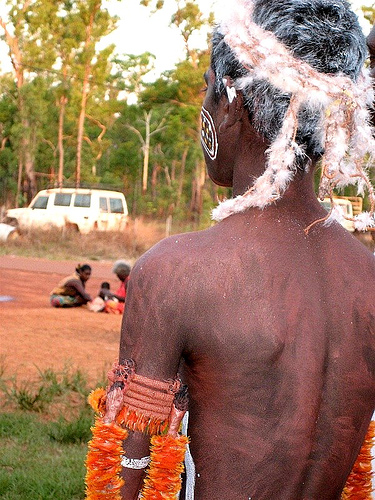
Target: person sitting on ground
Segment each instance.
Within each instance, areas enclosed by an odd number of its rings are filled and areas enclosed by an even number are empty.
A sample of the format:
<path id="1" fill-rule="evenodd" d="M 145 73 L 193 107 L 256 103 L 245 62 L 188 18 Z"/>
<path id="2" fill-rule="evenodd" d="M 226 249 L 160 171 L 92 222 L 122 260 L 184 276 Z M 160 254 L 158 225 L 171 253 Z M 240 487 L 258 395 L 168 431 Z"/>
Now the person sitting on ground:
<path id="1" fill-rule="evenodd" d="M 107 297 L 105 305 L 105 312 L 109 313 L 122 314 L 124 311 L 127 288 L 131 267 L 126 261 L 122 260 L 115 261 L 115 263 L 111 272 L 115 273 L 121 282 L 120 286 L 115 293 L 110 292 L 109 290 L 105 288 L 100 291 L 100 296 L 105 296 Z"/>
<path id="2" fill-rule="evenodd" d="M 100 288 L 99 293 L 98 295 L 105 301 L 109 299 L 112 294 L 111 295 L 110 288 L 110 283 L 108 282 L 102 282 Z"/>
<path id="3" fill-rule="evenodd" d="M 111 295 L 112 295 L 110 291 L 110 283 L 108 282 L 102 282 L 97 296 L 89 303 L 88 302 L 88 307 L 89 311 L 94 312 L 103 312 L 105 309 L 106 302 L 110 299 Z"/>
<path id="4" fill-rule="evenodd" d="M 191 453 L 195 463 L 187 497 L 202 500 L 328 500 L 368 498 L 349 489 L 340 497 L 366 434 L 375 405 L 375 267 L 372 253 L 321 208 L 314 191 L 314 174 L 318 161 L 322 160 L 320 197 L 332 195 L 333 188 L 355 183 L 360 191 L 367 187 L 374 208 L 374 193 L 361 157 L 368 153 L 375 157 L 375 147 L 366 107 L 374 97 L 364 64 L 367 46 L 357 19 L 346 0 L 239 0 L 226 3 L 226 18 L 214 31 L 210 67 L 205 75 L 206 89 L 202 112 L 202 143 L 209 175 L 218 185 L 233 187 L 234 198 L 222 202 L 214 211 L 215 225 L 204 231 L 166 238 L 141 257 L 133 269 L 122 326 L 119 365 L 111 372 L 103 428 L 110 430 L 118 412 L 127 429 L 126 456 L 121 457 L 123 479 L 122 500 L 138 499 L 148 465 L 150 440 L 132 414 L 143 421 L 172 418 L 181 405 L 178 399 L 164 408 L 172 390 L 166 382 L 180 375 L 189 388 L 189 429 Z M 162 458 L 153 435 L 147 486 L 155 476 L 163 489 L 160 498 L 174 498 L 176 479 L 164 479 Z M 375 226 L 372 210 L 354 218 L 358 231 Z M 371 480 L 360 483 L 359 488 L 371 487 Z M 105 488 L 98 478 L 99 492 Z"/>
<path id="5" fill-rule="evenodd" d="M 53 307 L 77 307 L 86 304 L 92 300 L 90 295 L 86 292 L 85 287 L 86 283 L 91 275 L 91 266 L 87 264 L 81 265 L 79 263 L 73 274 L 61 280 L 57 286 L 51 291 L 50 302 Z"/>

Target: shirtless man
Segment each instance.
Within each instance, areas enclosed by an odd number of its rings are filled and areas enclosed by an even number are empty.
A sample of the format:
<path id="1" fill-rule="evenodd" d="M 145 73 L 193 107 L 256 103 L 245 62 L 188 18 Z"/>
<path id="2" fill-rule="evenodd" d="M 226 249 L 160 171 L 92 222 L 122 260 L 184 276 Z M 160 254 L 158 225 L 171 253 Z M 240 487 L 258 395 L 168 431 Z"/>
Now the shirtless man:
<path id="1" fill-rule="evenodd" d="M 366 433 L 375 405 L 375 268 L 373 255 L 338 223 L 317 223 L 305 231 L 313 222 L 326 217 L 313 190 L 314 168 L 324 149 L 330 154 L 336 139 L 327 134 L 327 141 L 322 146 L 321 120 L 331 119 L 336 107 L 347 119 L 355 106 L 344 98 L 355 91 L 341 91 L 340 98 L 330 97 L 328 109 L 323 95 L 320 114 L 319 107 L 298 107 L 298 113 L 287 113 L 291 92 L 287 67 L 297 71 L 307 86 L 318 78 L 322 79 L 304 95 L 326 89 L 325 74 L 342 72 L 357 82 L 365 54 L 365 42 L 353 14 L 344 0 L 254 0 L 253 22 L 268 32 L 249 31 L 262 39 L 269 31 L 276 32 L 280 45 L 268 40 L 264 45 L 249 38 L 252 53 L 261 46 L 267 57 L 278 51 L 272 71 L 262 70 L 263 80 L 256 74 L 244 83 L 238 77 L 248 76 L 257 65 L 242 57 L 243 67 L 238 61 L 241 48 L 233 35 L 241 31 L 244 16 L 219 26 L 214 35 L 211 66 L 205 75 L 207 89 L 202 111 L 204 152 L 210 178 L 219 185 L 232 186 L 235 199 L 218 207 L 215 218 L 224 220 L 208 230 L 166 238 L 142 257 L 132 271 L 121 338 L 120 363 L 133 358 L 139 374 L 160 381 L 173 378 L 179 371 L 190 392 L 189 423 L 190 446 L 196 469 L 195 500 L 338 500 Z M 135 431 L 125 443 L 126 456 L 136 460 L 149 454 L 147 437 Z M 286 142 L 285 155 L 265 151 L 283 137 L 278 135 L 288 116 L 293 122 L 298 117 L 298 133 Z M 124 500 L 136 500 L 144 471 L 123 468 L 126 485 L 122 492 Z M 328 162 L 322 189 L 329 189 L 336 174 Z M 288 46 L 295 56 L 286 65 L 279 45 Z M 285 168 L 284 159 L 292 147 L 294 169 Z M 263 176 L 273 156 L 275 167 L 267 178 Z M 271 78 L 280 78 L 281 91 L 276 89 Z M 251 2 L 242 2 L 250 17 Z M 304 102 L 297 88 L 295 101 Z M 300 72 L 301 59 L 309 63 Z M 311 65 L 319 74 L 310 74 Z"/>

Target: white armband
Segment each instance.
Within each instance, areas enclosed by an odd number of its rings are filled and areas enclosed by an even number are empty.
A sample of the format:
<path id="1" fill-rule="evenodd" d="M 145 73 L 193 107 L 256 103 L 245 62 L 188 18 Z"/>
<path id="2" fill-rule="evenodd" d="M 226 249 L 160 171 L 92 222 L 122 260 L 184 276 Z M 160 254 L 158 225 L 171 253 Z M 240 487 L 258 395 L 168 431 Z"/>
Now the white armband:
<path id="1" fill-rule="evenodd" d="M 121 461 L 121 465 L 126 468 L 134 469 L 138 469 L 137 470 L 146 468 L 149 465 L 150 461 L 150 456 L 147 456 L 140 459 L 132 459 L 125 456 L 123 456 Z"/>

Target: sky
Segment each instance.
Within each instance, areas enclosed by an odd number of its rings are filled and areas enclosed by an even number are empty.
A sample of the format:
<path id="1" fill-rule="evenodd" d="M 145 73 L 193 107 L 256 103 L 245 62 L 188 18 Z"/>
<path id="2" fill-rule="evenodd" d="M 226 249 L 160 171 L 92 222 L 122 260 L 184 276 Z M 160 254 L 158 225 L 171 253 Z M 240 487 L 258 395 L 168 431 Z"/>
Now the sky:
<path id="1" fill-rule="evenodd" d="M 107 2 L 109 10 L 120 17 L 119 29 L 109 38 L 115 41 L 119 52 L 139 54 L 148 50 L 157 56 L 156 65 L 158 71 L 172 68 L 175 63 L 183 57 L 184 51 L 183 44 L 176 27 L 170 27 L 169 22 L 176 5 L 176 0 L 165 0 L 165 7 L 163 11 L 150 15 L 149 10 L 139 4 L 139 0 L 128 0 L 116 1 L 111 0 Z M 198 0 L 201 10 L 206 14 L 212 9 L 218 18 L 221 10 L 229 7 L 231 0 Z M 363 22 L 363 16 L 359 9 L 361 5 L 373 6 L 375 0 L 352 0 L 352 6 Z M 197 40 L 198 47 L 204 47 L 206 43 L 205 36 Z M 370 29 L 368 23 L 364 22 L 363 28 L 366 35 Z"/>
<path id="2" fill-rule="evenodd" d="M 150 14 L 150 10 L 140 5 L 138 0 L 104 0 L 104 4 L 108 9 L 110 13 L 119 16 L 118 29 L 105 40 L 103 44 L 115 43 L 117 54 L 140 54 L 146 51 L 153 53 L 156 57 L 156 73 L 172 68 L 176 62 L 184 57 L 184 45 L 176 27 L 169 26 L 171 16 L 176 6 L 176 0 L 165 0 L 165 9 L 154 14 Z M 229 0 L 197 0 L 203 12 L 207 13 L 212 9 L 219 17 L 221 8 L 228 8 Z M 0 42 L 0 69 L 8 72 L 11 68 L 7 48 L 4 42 Z M 374 5 L 374 0 L 352 0 L 353 9 L 357 11 L 361 5 Z M 195 40 L 197 47 L 204 47 L 206 42 L 204 36 Z M 5 0 L 0 0 L 0 7 L 3 17 L 7 9 Z M 369 26 L 363 25 L 365 33 L 369 31 Z"/>

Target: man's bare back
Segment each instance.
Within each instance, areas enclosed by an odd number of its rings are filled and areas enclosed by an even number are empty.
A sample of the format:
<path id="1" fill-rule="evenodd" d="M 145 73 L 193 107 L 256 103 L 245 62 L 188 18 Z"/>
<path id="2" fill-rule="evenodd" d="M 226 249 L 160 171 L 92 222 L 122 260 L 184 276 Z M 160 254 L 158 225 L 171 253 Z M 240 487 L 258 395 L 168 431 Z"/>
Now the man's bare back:
<path id="1" fill-rule="evenodd" d="M 375 145 L 367 121 L 366 96 L 370 94 L 362 68 L 366 54 L 365 38 L 346 0 L 238 0 L 226 10 L 234 15 L 216 28 L 212 40 L 211 65 L 205 74 L 206 90 L 202 110 L 202 144 L 209 176 L 216 184 L 233 187 L 233 196 L 213 211 L 218 224 L 203 232 L 168 237 L 144 255 L 131 271 L 122 330 L 119 369 L 107 394 L 109 402 L 103 422 L 111 426 L 120 410 L 135 371 L 147 386 L 132 390 L 142 420 L 154 417 L 150 409 L 161 410 L 152 397 L 165 401 L 169 396 L 151 389 L 179 374 L 189 387 L 189 433 L 195 468 L 195 500 L 338 500 L 359 451 L 375 407 L 375 263 L 373 255 L 327 214 L 318 202 L 314 191 L 315 169 L 321 159 L 320 196 L 331 196 L 335 187 L 359 181 L 359 188 L 368 187 L 372 210 L 375 205 L 375 196 L 361 159 L 367 150 L 375 155 Z M 121 493 L 123 500 L 136 500 L 142 487 L 150 440 L 137 429 L 126 439 L 122 476 L 126 481 Z M 374 212 L 370 210 L 354 221 L 358 229 L 375 228 Z M 169 415 L 184 412 L 173 403 Z M 175 439 L 177 425 L 169 427 Z M 152 498 L 165 498 L 157 492 Z"/>
<path id="2" fill-rule="evenodd" d="M 175 374 L 181 357 L 183 361 L 183 379 L 189 385 L 190 399 L 189 435 L 196 468 L 196 499 L 211 500 L 220 498 L 269 500 L 275 498 L 292 500 L 311 499 L 338 499 L 359 447 L 358 433 L 364 438 L 372 413 L 375 399 L 375 298 L 371 285 L 375 276 L 374 256 L 337 224 L 331 227 L 315 227 L 306 237 L 302 230 L 308 216 L 293 221 L 282 216 L 272 222 L 272 215 L 257 211 L 235 216 L 220 225 L 203 232 L 173 237 L 159 244 L 139 262 L 132 277 L 129 307 L 139 309 L 138 319 L 124 317 L 123 353 L 141 362 L 139 370 L 150 378 L 165 379 Z M 144 295 L 159 297 L 153 304 L 142 304 Z M 129 338 L 134 330 L 137 339 L 132 346 Z M 354 259 L 359 263 L 356 270 L 349 264 Z M 206 257 L 211 250 L 215 252 L 214 258 Z"/>

